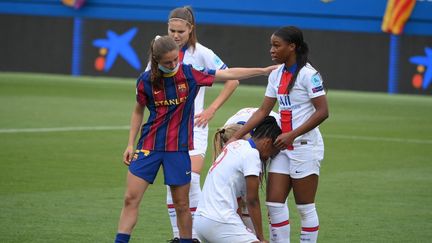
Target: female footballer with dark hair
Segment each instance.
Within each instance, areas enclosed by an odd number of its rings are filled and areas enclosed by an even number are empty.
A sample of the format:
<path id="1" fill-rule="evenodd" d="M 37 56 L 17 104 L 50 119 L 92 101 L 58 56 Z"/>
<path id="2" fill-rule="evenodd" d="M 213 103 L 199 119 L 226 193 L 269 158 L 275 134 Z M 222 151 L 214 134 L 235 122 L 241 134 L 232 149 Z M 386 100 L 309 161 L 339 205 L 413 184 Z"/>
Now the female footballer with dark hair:
<path id="1" fill-rule="evenodd" d="M 273 108 L 277 100 L 279 104 L 279 111 L 281 118 L 282 134 L 276 139 L 275 144 L 278 148 L 283 149 L 271 162 L 269 168 L 266 203 L 269 213 L 271 232 L 271 242 L 290 242 L 290 236 L 289 211 L 286 202 L 289 192 L 293 189 L 294 197 L 301 220 L 301 231 L 300 242 L 317 242 L 319 225 L 318 216 L 315 206 L 315 197 L 318 185 L 320 166 L 324 153 L 323 139 L 318 127 L 329 115 L 327 101 L 321 76 L 317 71 L 308 61 L 308 45 L 304 42 L 302 31 L 294 26 L 288 26 L 278 29 L 271 37 L 271 46 L 270 53 L 273 61 L 281 65 L 270 74 L 265 96 L 261 106 L 241 129 L 233 136 L 232 140 L 241 138 L 256 126 Z"/>

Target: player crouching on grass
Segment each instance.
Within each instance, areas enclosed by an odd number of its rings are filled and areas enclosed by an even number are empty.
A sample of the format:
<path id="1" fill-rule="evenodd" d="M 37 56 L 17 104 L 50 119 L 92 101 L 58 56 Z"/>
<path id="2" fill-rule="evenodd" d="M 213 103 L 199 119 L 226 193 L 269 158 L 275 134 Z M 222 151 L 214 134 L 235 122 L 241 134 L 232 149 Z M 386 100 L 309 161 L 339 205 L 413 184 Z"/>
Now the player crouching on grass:
<path id="1" fill-rule="evenodd" d="M 256 242 L 268 242 L 264 239 L 262 227 L 262 220 L 259 196 L 260 179 L 263 171 L 265 172 L 266 162 L 269 158 L 274 156 L 280 152 L 274 145 L 274 141 L 281 134 L 281 130 L 274 117 L 268 116 L 257 126 L 249 140 L 237 140 L 227 145 L 213 163 L 209 171 L 204 184 L 202 192 L 202 196 L 199 202 L 195 216 L 194 225 L 199 238 L 204 242 L 243 242 L 247 243 Z M 246 198 L 247 206 L 253 225 L 256 235 L 246 227 L 237 211 L 238 207 L 237 199 L 246 190 Z"/>

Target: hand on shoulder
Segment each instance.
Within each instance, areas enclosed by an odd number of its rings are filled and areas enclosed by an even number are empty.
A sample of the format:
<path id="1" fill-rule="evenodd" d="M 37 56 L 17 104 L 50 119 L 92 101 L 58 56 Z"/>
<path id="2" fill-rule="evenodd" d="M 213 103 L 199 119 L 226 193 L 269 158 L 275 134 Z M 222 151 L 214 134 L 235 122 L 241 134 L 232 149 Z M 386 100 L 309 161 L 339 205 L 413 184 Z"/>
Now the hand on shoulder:
<path id="1" fill-rule="evenodd" d="M 271 72 L 279 67 L 281 65 L 272 65 L 267 67 L 266 68 L 265 66 L 264 71 L 267 76 L 270 75 Z"/>

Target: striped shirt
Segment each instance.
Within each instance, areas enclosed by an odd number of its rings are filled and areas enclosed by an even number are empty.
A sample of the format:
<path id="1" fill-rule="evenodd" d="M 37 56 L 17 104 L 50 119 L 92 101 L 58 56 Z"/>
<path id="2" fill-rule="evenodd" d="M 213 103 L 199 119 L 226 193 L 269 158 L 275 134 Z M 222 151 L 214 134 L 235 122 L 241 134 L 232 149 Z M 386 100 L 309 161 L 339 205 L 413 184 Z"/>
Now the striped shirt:
<path id="1" fill-rule="evenodd" d="M 193 149 L 194 104 L 194 100 L 199 90 L 200 86 L 211 86 L 214 81 L 215 74 L 215 70 L 198 70 L 189 65 L 180 64 L 178 71 L 174 74 L 170 75 L 164 75 L 161 81 L 161 89 L 152 84 L 150 80 L 150 71 L 144 72 L 138 79 L 136 88 L 137 96 L 136 94 L 137 102 L 147 107 L 150 113 L 147 122 L 142 126 L 140 139 L 136 148 L 140 150 L 171 151 L 187 151 Z"/>

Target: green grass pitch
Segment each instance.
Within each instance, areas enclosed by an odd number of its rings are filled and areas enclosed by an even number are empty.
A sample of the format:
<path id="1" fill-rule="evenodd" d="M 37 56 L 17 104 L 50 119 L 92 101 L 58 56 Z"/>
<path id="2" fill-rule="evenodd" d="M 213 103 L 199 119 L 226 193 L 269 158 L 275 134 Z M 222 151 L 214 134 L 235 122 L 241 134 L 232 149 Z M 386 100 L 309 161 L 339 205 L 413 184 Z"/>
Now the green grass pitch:
<path id="1" fill-rule="evenodd" d="M 127 142 L 129 119 L 135 100 L 134 79 L 125 79 L 84 77 L 76 78 L 68 76 L 40 74 L 19 74 L 2 72 L 0 79 L 0 242 L 113 242 L 122 203 L 127 169 L 120 160 Z M 319 189 L 316 202 L 320 220 L 319 242 L 430 242 L 432 238 L 432 97 L 358 92 L 348 92 L 329 90 L 328 95 L 331 116 L 321 127 L 325 142 L 325 159 L 322 164 Z M 165 204 L 165 187 L 160 173 L 155 183 L 145 194 L 141 207 L 139 220 L 130 242 L 164 242 L 171 237 L 170 227 Z M 241 85 L 234 95 L 218 112 L 210 124 L 210 136 L 228 117 L 241 108 L 259 106 L 265 91 L 264 87 Z M 299 218 L 291 194 L 289 200 L 291 220 L 292 242 L 298 242 Z M 210 102 L 221 89 L 221 84 L 208 89 L 206 103 Z M 210 141 L 205 172 L 210 164 L 211 146 Z M 203 172 L 202 181 L 206 178 Z"/>

